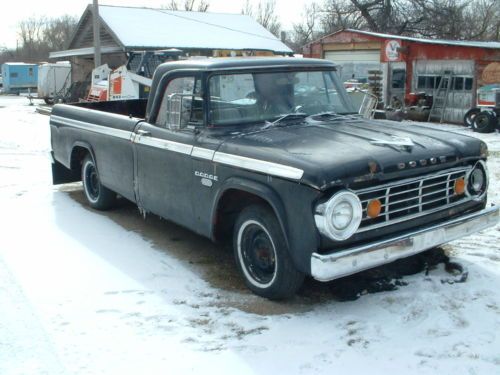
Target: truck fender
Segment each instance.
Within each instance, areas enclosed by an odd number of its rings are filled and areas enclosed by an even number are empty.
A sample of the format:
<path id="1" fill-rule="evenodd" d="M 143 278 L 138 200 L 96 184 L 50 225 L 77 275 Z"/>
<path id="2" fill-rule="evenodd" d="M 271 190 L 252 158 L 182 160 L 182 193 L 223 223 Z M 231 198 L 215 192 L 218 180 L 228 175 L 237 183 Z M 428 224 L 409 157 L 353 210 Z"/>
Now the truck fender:
<path id="1" fill-rule="evenodd" d="M 289 246 L 288 232 L 286 212 L 282 201 L 278 194 L 274 190 L 262 183 L 252 180 L 239 177 L 231 177 L 222 184 L 217 194 L 212 207 L 211 219 L 211 227 L 210 231 L 212 240 L 215 240 L 215 236 L 216 218 L 219 205 L 221 199 L 227 191 L 232 189 L 239 190 L 252 194 L 262 199 L 267 202 L 274 212 L 283 231 L 288 248 Z"/>
<path id="2" fill-rule="evenodd" d="M 70 155 L 69 156 L 68 165 L 71 170 L 73 166 L 72 162 L 74 155 L 75 149 L 78 148 L 82 148 L 87 150 L 91 155 L 96 165 L 96 169 L 98 168 L 96 159 L 94 151 L 92 147 L 89 143 L 80 141 L 76 141 L 72 146 Z"/>

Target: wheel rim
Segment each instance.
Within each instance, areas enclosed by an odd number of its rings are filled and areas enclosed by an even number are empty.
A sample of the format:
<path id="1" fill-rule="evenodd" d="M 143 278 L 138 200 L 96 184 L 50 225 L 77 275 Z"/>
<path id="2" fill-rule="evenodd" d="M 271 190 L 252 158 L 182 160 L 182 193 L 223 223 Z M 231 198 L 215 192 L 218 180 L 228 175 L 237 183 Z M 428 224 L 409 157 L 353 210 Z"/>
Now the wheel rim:
<path id="1" fill-rule="evenodd" d="M 100 185 L 98 175 L 96 170 L 93 164 L 88 163 L 85 170 L 85 183 L 86 191 L 90 198 L 94 201 L 98 199 L 100 190 Z"/>
<path id="2" fill-rule="evenodd" d="M 255 221 L 246 221 L 240 229 L 238 237 L 238 251 L 241 265 L 246 276 L 252 284 L 261 287 L 269 286 L 275 279 L 277 268 L 275 246 L 267 230 L 259 223 Z"/>
<path id="3" fill-rule="evenodd" d="M 469 125 L 469 127 L 473 124 L 474 120 L 478 113 L 477 112 L 473 112 L 469 114 L 468 114 L 465 121 L 468 127 Z"/>

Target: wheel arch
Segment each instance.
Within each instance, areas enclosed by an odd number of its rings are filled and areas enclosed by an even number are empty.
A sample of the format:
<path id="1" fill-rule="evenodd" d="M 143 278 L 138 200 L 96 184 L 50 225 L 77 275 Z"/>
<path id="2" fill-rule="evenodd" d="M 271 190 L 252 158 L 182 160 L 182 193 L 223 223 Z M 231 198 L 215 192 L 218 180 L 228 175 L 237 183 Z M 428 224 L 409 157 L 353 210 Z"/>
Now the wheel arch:
<path id="1" fill-rule="evenodd" d="M 237 177 L 227 179 L 218 192 L 212 208 L 211 219 L 211 226 L 210 231 L 212 240 L 217 241 L 221 239 L 221 230 L 228 229 L 228 219 L 232 229 L 235 220 L 231 221 L 231 217 L 236 215 L 243 209 L 249 205 L 262 203 L 268 206 L 272 210 L 276 217 L 283 232 L 287 246 L 289 246 L 288 229 L 288 222 L 284 205 L 278 193 L 268 186 L 256 181 Z M 235 204 L 231 210 L 231 204 Z"/>
<path id="2" fill-rule="evenodd" d="M 90 154 L 95 163 L 96 159 L 95 154 L 91 145 L 86 142 L 77 141 L 73 145 L 71 150 L 69 164 L 71 170 L 77 173 L 80 173 L 83 160 L 87 154 Z M 96 167 L 97 169 L 97 164 Z"/>

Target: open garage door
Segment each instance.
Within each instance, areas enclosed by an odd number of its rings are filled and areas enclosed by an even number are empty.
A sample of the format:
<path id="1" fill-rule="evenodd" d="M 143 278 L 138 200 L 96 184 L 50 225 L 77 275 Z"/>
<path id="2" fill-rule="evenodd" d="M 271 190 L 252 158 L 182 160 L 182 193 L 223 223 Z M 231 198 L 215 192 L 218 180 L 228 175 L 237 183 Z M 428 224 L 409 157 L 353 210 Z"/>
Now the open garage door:
<path id="1" fill-rule="evenodd" d="M 366 82 L 369 70 L 381 70 L 380 57 L 380 49 L 374 50 L 365 50 L 343 51 L 325 51 L 325 59 L 335 62 L 339 65 L 339 74 L 342 81 L 355 78 L 361 82 Z"/>

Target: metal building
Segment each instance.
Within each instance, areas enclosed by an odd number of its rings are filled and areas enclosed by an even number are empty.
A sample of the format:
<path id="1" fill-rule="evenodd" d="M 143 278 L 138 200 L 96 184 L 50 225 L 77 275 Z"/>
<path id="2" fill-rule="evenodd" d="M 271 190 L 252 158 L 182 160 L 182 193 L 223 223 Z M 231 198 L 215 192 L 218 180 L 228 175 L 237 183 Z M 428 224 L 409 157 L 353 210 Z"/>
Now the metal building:
<path id="1" fill-rule="evenodd" d="M 311 57 L 329 59 L 339 64 L 339 74 L 344 81 L 351 79 L 366 82 L 371 71 L 377 70 L 381 71 L 383 100 L 387 106 L 394 96 L 402 101 L 412 92 L 425 92 L 429 94 L 435 94 L 441 80 L 450 78 L 450 87 L 447 93 L 446 106 L 443 117 L 443 121 L 462 123 L 465 112 L 476 104 L 476 89 L 487 84 L 500 83 L 500 42 L 455 41 L 449 40 L 436 40 L 408 37 L 349 29 L 345 29 L 326 36 L 305 46 L 303 52 L 305 57 Z"/>

